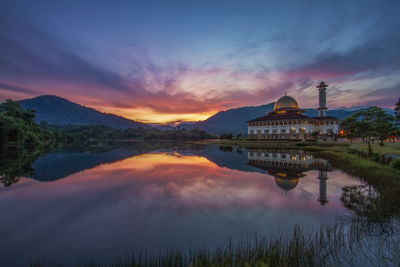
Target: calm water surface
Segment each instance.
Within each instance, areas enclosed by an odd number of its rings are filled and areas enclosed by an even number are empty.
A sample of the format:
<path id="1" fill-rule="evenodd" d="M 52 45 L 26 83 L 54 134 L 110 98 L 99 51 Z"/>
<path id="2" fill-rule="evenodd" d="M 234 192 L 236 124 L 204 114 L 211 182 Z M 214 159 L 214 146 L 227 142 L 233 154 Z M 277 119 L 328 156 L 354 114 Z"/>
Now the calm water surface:
<path id="1" fill-rule="evenodd" d="M 332 223 L 347 212 L 340 201 L 343 186 L 361 183 L 343 172 L 332 168 L 328 162 L 301 151 L 247 150 L 234 147 L 220 147 L 215 145 L 193 149 L 181 149 L 171 148 L 146 151 L 120 148 L 101 152 L 53 152 L 40 157 L 33 165 L 34 172 L 28 177 L 23 177 L 14 185 L 0 188 L 0 260 L 6 265 L 11 263 L 24 264 L 36 258 L 51 258 L 64 263 L 86 262 L 90 259 L 106 262 L 124 254 L 142 250 L 155 251 L 166 248 L 182 248 L 204 246 L 214 247 L 223 244 L 230 237 L 234 240 L 256 233 L 262 235 L 275 235 L 293 231 L 293 227 L 298 224 L 306 228 Z"/>

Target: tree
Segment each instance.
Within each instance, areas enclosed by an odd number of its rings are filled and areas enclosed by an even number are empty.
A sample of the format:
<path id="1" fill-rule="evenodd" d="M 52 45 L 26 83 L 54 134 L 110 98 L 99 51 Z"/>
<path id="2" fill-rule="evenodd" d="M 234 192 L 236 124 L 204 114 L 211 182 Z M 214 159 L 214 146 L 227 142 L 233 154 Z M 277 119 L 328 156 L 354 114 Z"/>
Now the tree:
<path id="1" fill-rule="evenodd" d="M 400 123 L 400 98 L 399 98 L 397 103 L 395 105 L 395 116 L 397 117 L 395 117 L 398 123 Z"/>
<path id="2" fill-rule="evenodd" d="M 357 118 L 353 116 L 350 116 L 346 118 L 341 122 L 342 134 L 345 137 L 350 138 L 351 143 L 355 137 L 357 137 L 356 131 L 357 133 L 357 128 L 359 127 L 358 123 Z"/>
<path id="3" fill-rule="evenodd" d="M 380 144 L 384 145 L 383 141 L 393 134 L 394 129 L 395 131 L 394 118 L 392 115 L 386 113 L 382 108 L 375 106 L 362 110 L 357 112 L 353 115 L 347 118 L 342 121 L 341 125 L 344 131 L 349 133 L 350 138 L 358 137 L 363 138 L 363 141 L 367 140 L 369 152 L 370 155 L 372 153 L 371 142 L 372 138 L 376 137 L 380 140 Z"/>
<path id="4" fill-rule="evenodd" d="M 380 145 L 384 145 L 383 141 L 387 139 L 388 137 L 392 136 L 396 128 L 394 122 L 395 118 L 391 115 L 386 113 L 385 111 L 381 109 L 376 115 L 375 119 L 376 127 L 376 133 L 380 141 Z"/>
<path id="5" fill-rule="evenodd" d="M 312 135 L 314 139 L 317 139 L 318 135 L 319 137 L 320 132 L 318 131 L 314 131 L 310 134 Z"/>
<path id="6" fill-rule="evenodd" d="M 362 118 L 361 122 L 365 129 L 360 129 L 367 132 L 368 136 L 368 140 L 370 143 L 371 136 L 375 136 L 379 138 L 381 145 L 384 145 L 383 141 L 389 137 L 393 132 L 395 128 L 394 122 L 394 117 L 386 112 L 380 107 L 374 106 L 375 107 L 370 107 L 365 110 L 358 112 L 358 116 Z"/>
<path id="7" fill-rule="evenodd" d="M 232 140 L 233 138 L 233 134 L 231 133 L 224 133 L 221 135 L 221 139 L 223 139 Z"/>
<path id="8" fill-rule="evenodd" d="M 18 102 L 14 102 L 13 100 L 9 99 L 8 98 L 5 102 L 0 105 L 0 113 L 1 111 L 4 115 L 12 117 L 21 118 L 21 120 L 24 116 L 24 112 L 26 112 L 23 110 Z"/>
<path id="9" fill-rule="evenodd" d="M 35 115 L 33 110 L 23 110 L 19 103 L 9 99 L 0 105 L 0 144 L 12 144 L 10 143 L 32 147 L 40 144 L 44 144 L 46 140 L 49 136 L 47 132 L 42 130 L 39 125 L 36 124 L 33 119 L 34 119 Z"/>

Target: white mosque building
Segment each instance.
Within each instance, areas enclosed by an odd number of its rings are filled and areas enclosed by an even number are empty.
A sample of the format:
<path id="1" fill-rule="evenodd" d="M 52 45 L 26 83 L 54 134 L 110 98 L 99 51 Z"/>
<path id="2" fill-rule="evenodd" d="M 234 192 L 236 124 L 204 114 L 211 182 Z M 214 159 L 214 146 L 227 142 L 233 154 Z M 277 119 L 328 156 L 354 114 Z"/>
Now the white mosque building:
<path id="1" fill-rule="evenodd" d="M 315 139 L 313 138 L 325 139 L 332 138 L 338 134 L 338 118 L 327 116 L 326 95 L 326 90 L 328 86 L 323 80 L 317 87 L 319 90 L 319 98 L 318 117 L 311 117 L 303 115 L 305 111 L 301 109 L 295 99 L 286 95 L 280 98 L 274 105 L 274 110 L 262 117 L 247 121 L 248 127 L 248 138 L 265 139 Z"/>

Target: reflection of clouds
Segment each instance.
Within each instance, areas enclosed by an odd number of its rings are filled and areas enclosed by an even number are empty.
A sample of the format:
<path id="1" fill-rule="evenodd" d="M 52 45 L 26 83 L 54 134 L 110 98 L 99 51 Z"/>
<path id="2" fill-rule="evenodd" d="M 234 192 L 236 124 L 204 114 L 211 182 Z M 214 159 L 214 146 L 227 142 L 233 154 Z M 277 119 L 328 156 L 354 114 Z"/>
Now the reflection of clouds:
<path id="1" fill-rule="evenodd" d="M 248 173 L 219 167 L 205 158 L 197 156 L 184 156 L 179 154 L 153 153 L 134 157 L 110 164 L 101 165 L 93 169 L 72 175 L 65 179 L 49 183 L 32 183 L 24 180 L 15 190 L 24 190 L 29 191 L 21 194 L 26 195 L 33 194 L 32 200 L 36 200 L 37 193 L 44 189 L 49 192 L 59 192 L 55 194 L 49 193 L 49 197 L 71 196 L 85 199 L 85 195 L 97 195 L 113 193 L 113 198 L 117 201 L 127 198 L 133 198 L 138 205 L 145 204 L 150 201 L 153 206 L 164 206 L 165 201 L 169 203 L 170 207 L 180 207 L 195 208 L 203 205 L 218 209 L 222 209 L 232 206 L 245 206 L 254 205 L 279 207 L 288 206 L 301 206 L 306 202 L 312 202 L 318 195 L 318 171 L 308 171 L 305 178 L 302 178 L 296 188 L 287 196 L 278 188 L 272 176 L 262 173 L 252 172 Z M 350 182 L 349 178 L 339 172 L 329 172 L 328 195 L 338 201 L 341 194 L 341 188 Z"/>
<path id="2" fill-rule="evenodd" d="M 300 180 L 299 185 L 286 196 L 276 185 L 273 177 L 266 174 L 254 172 L 248 173 L 219 167 L 204 157 L 194 156 L 184 156 L 179 154 L 153 153 L 134 157 L 110 164 L 99 166 L 93 169 L 72 175 L 68 178 L 56 182 L 31 185 L 41 188 L 45 187 L 49 190 L 59 190 L 61 194 L 70 195 L 80 195 L 84 193 L 96 194 L 107 194 L 112 190 L 116 190 L 114 197 L 116 201 L 126 198 L 134 198 L 139 205 L 151 202 L 153 207 L 159 206 L 163 207 L 167 201 L 170 209 L 179 207 L 194 208 L 202 206 L 212 207 L 216 209 L 223 209 L 233 206 L 272 206 L 276 207 L 291 206 L 301 206 L 306 202 L 313 201 L 318 195 L 318 171 L 307 172 L 307 177 Z M 328 194 L 338 199 L 341 193 L 341 187 L 350 180 L 339 173 L 335 179 L 330 172 L 330 177 L 328 189 Z"/>
<path id="3" fill-rule="evenodd" d="M 0 245 L 0 258 L 5 250 L 18 256 L 18 251 L 29 251 L 35 255 L 52 255 L 69 258 L 86 257 L 95 251 L 108 251 L 105 255 L 121 255 L 128 250 L 174 245 L 185 247 L 190 242 L 197 244 L 204 242 L 219 243 L 229 236 L 237 237 L 245 233 L 275 233 L 278 228 L 283 231 L 291 231 L 294 224 L 312 225 L 330 222 L 344 211 L 340 203 L 341 187 L 353 181 L 339 171 L 329 172 L 328 189 L 329 205 L 321 207 L 317 201 L 318 195 L 318 173 L 314 171 L 305 172 L 307 176 L 300 180 L 298 186 L 286 195 L 276 185 L 273 177 L 263 173 L 253 172 L 246 172 L 220 167 L 203 157 L 163 153 L 153 153 L 138 156 L 109 164 L 99 166 L 53 182 L 40 182 L 21 178 L 21 182 L 9 188 L 0 188 L 0 210 L 7 215 L 0 218 L 0 232 L 7 249 Z M 71 244 L 78 244 L 79 251 L 72 256 Z"/>

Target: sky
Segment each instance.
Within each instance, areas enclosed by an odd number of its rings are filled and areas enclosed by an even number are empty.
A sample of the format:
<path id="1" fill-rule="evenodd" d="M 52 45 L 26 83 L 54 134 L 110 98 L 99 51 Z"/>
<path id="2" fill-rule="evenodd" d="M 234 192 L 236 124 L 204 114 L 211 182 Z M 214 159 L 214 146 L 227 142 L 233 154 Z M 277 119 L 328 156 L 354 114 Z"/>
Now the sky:
<path id="1" fill-rule="evenodd" d="M 0 101 L 10 98 L 17 100 L 46 94 L 60 96 L 77 103 L 146 123 L 157 123 L 204 120 L 219 111 L 237 107 L 261 105 L 275 101 L 286 93 L 295 98 L 303 108 L 317 107 L 318 103 L 316 84 L 323 79 L 328 83 L 327 103 L 329 108 L 349 107 L 363 105 L 378 105 L 382 107 L 393 107 L 400 94 L 400 1 L 258 1 L 254 0 L 132 1 L 109 0 L 85 1 L 1 0 L 0 5 Z"/>

